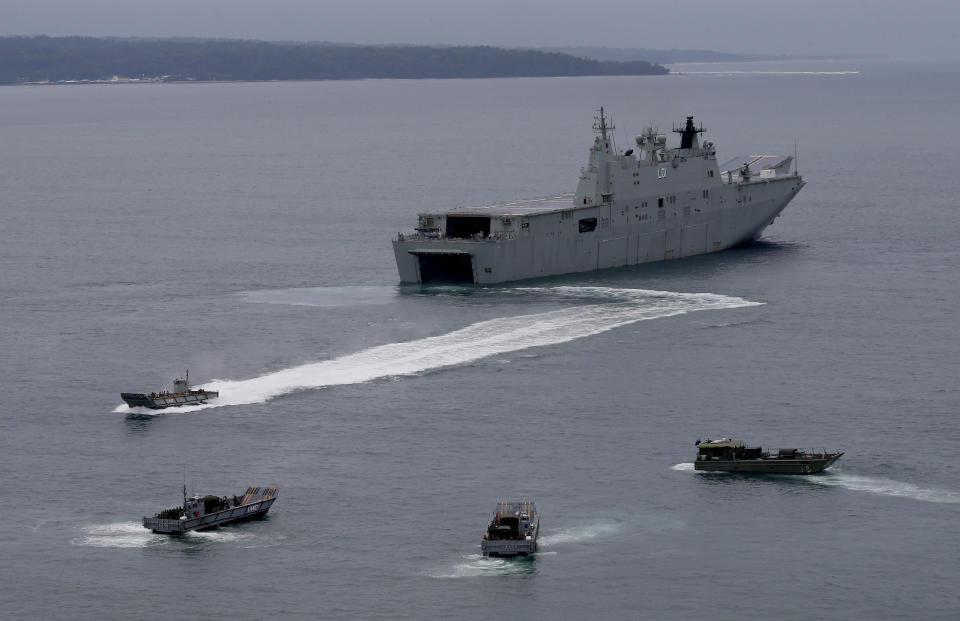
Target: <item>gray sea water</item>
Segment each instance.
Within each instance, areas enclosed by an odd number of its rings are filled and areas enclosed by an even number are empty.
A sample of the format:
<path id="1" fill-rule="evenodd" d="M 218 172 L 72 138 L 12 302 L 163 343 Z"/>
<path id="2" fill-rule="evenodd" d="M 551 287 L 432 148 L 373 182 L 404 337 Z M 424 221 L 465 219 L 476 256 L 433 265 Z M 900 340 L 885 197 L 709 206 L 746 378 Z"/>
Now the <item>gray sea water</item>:
<path id="1" fill-rule="evenodd" d="M 685 74 L 660 77 L 7 87 L 0 89 L 0 348 L 5 389 L 0 412 L 0 469 L 5 481 L 0 539 L 0 617 L 54 619 L 468 618 L 955 619 L 958 615 L 958 381 L 960 65 L 845 62 L 673 67 Z M 650 122 L 666 129 L 690 113 L 704 124 L 722 159 L 742 154 L 797 152 L 808 185 L 758 243 L 694 259 L 478 289 L 399 287 L 389 240 L 422 210 L 571 191 L 592 139 L 591 118 L 601 104 L 613 115 L 622 149 Z M 691 470 L 696 438 L 724 435 L 766 446 L 826 447 L 847 452 L 830 472 L 811 477 L 704 475 Z M 174 539 L 140 529 L 140 517 L 177 504 L 183 479 L 199 493 L 233 494 L 252 484 L 279 485 L 280 496 L 267 519 Z M 531 561 L 484 560 L 479 539 L 496 500 L 532 497 L 542 513 L 542 551 Z M 155 413 L 127 410 L 118 392 L 161 390 L 188 366 L 195 382 L 219 386 L 224 397 L 214 407 Z"/>

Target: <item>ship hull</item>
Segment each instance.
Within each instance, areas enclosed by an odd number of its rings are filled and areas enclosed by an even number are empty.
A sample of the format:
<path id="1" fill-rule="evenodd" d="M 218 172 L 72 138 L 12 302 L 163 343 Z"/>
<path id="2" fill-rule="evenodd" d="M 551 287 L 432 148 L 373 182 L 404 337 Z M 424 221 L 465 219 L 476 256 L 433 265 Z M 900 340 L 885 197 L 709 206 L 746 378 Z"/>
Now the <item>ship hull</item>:
<path id="1" fill-rule="evenodd" d="M 640 221 L 633 204 L 620 202 L 588 207 L 571 205 L 565 211 L 529 216 L 527 228 L 514 235 L 491 239 L 426 238 L 421 236 L 398 237 L 393 243 L 400 281 L 404 283 L 437 283 L 492 284 L 678 259 L 724 250 L 758 238 L 805 184 L 796 175 L 744 184 L 729 184 L 716 190 L 717 204 L 715 208 L 694 210 L 682 204 L 651 210 L 656 216 Z M 590 215 L 602 223 L 596 230 L 585 234 L 576 229 L 577 220 Z"/>
<path id="2" fill-rule="evenodd" d="M 142 522 L 144 527 L 155 533 L 164 534 L 180 534 L 195 530 L 199 531 L 237 522 L 263 518 L 277 498 L 270 498 L 262 501 L 228 509 L 193 518 L 183 520 L 177 519 L 165 519 L 153 517 L 144 517 Z"/>
<path id="3" fill-rule="evenodd" d="M 537 552 L 537 542 L 534 540 L 483 540 L 481 543 L 482 555 L 489 557 L 501 557 L 505 558 L 529 556 Z"/>
<path id="4" fill-rule="evenodd" d="M 746 460 L 696 460 L 694 464 L 694 470 L 720 472 L 782 474 L 812 474 L 820 472 L 832 465 L 843 453 L 825 457 L 792 459 L 779 459 L 775 458 Z"/>
<path id="5" fill-rule="evenodd" d="M 131 407 L 143 407 L 151 409 L 164 409 L 170 407 L 178 407 L 204 404 L 211 399 L 217 398 L 220 394 L 216 391 L 194 391 L 189 394 L 185 394 L 164 396 L 152 396 L 142 393 L 121 393 L 121 399 Z"/>

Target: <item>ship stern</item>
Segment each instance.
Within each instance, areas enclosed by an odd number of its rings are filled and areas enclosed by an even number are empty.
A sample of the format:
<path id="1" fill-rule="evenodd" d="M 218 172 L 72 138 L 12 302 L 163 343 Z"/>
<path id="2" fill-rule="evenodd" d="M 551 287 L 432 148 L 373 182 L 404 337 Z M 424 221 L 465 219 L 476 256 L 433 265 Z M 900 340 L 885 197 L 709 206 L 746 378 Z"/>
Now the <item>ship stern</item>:
<path id="1" fill-rule="evenodd" d="M 518 557 L 525 557 L 533 555 L 537 549 L 537 541 L 530 539 L 524 540 L 484 540 L 480 543 L 483 556 L 494 558 L 495 557 L 507 558 Z"/>
<path id="2" fill-rule="evenodd" d="M 401 283 L 442 284 L 474 284 L 479 282 L 473 252 L 461 243 L 442 240 L 418 240 L 396 239 L 393 243 L 396 262 Z"/>

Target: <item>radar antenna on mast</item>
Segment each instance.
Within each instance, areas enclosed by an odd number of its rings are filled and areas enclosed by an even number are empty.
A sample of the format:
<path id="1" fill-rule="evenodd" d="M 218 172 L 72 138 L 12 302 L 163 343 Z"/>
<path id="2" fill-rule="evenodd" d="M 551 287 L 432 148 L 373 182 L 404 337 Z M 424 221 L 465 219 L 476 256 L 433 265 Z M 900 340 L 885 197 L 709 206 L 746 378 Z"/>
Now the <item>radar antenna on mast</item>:
<path id="1" fill-rule="evenodd" d="M 693 147 L 696 135 L 705 131 L 702 125 L 698 128 L 695 127 L 693 121 L 694 116 L 687 116 L 686 119 L 685 125 L 681 128 L 674 126 L 672 131 L 681 134 L 681 149 L 689 149 Z"/>
<path id="2" fill-rule="evenodd" d="M 595 117 L 595 121 L 593 125 L 593 129 L 601 134 L 602 140 L 607 141 L 607 131 L 616 129 L 611 119 L 608 125 L 606 114 L 603 107 L 601 105 L 599 112 L 599 116 Z"/>

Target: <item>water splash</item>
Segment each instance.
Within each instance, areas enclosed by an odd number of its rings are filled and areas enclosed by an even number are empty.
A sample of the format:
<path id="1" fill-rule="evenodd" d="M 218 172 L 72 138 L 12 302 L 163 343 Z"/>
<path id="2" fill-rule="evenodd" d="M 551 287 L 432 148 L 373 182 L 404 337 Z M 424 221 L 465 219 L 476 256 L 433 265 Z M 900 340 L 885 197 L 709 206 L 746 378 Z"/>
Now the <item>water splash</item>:
<path id="1" fill-rule="evenodd" d="M 109 548 L 143 548 L 149 546 L 166 545 L 173 541 L 179 541 L 193 546 L 211 543 L 218 543 L 242 541 L 254 538 L 254 534 L 227 529 L 216 529 L 204 531 L 188 531 L 178 539 L 162 534 L 156 534 L 145 528 L 139 522 L 119 522 L 115 523 L 90 525 L 82 528 L 83 535 L 72 540 L 73 545 Z"/>
<path id="2" fill-rule="evenodd" d="M 214 543 L 240 541 L 251 539 L 255 535 L 248 533 L 240 532 L 233 529 L 228 530 L 218 529 L 213 530 L 197 531 L 189 531 L 183 535 L 184 539 L 188 541 L 194 541 L 200 543 L 209 542 Z"/>
<path id="3" fill-rule="evenodd" d="M 494 576 L 503 576 L 529 574 L 535 573 L 535 560 L 531 557 L 513 559 L 485 557 L 479 554 L 464 555 L 464 561 L 453 566 L 452 570 L 429 574 L 433 578 L 449 579 Z M 539 552 L 536 556 L 540 556 Z"/>
<path id="4" fill-rule="evenodd" d="M 562 343 L 599 334 L 632 323 L 706 310 L 728 309 L 761 305 L 741 298 L 709 293 L 687 293 L 602 287 L 529 287 L 497 291 L 497 295 L 535 295 L 561 301 L 585 301 L 595 302 L 547 312 L 504 317 L 478 322 L 446 334 L 410 341 L 386 344 L 330 360 L 300 365 L 246 380 L 216 380 L 207 384 L 206 388 L 220 391 L 220 399 L 184 411 L 193 411 L 214 407 L 260 403 L 295 391 L 366 382 L 387 377 L 409 376 L 439 369 L 467 364 L 490 356 Z M 142 408 L 133 410 L 122 404 L 114 412 L 141 413 Z"/>
<path id="5" fill-rule="evenodd" d="M 169 542 L 169 537 L 152 533 L 137 522 L 121 522 L 117 523 L 92 525 L 83 528 L 83 535 L 71 541 L 75 545 L 112 548 L 141 548 L 150 545 L 161 545 Z"/>

